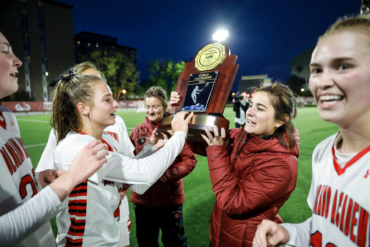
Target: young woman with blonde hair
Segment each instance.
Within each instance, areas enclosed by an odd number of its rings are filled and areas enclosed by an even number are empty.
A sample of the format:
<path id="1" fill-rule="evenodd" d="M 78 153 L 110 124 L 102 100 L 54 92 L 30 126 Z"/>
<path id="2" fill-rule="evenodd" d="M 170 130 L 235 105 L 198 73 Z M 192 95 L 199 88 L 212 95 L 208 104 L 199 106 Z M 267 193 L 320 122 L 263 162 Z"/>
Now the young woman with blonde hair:
<path id="1" fill-rule="evenodd" d="M 259 227 L 254 239 L 253 246 L 276 246 L 284 244 L 284 246 L 369 246 L 369 222 L 370 202 L 368 194 L 370 189 L 370 129 L 369 125 L 370 113 L 370 15 L 365 15 L 340 19 L 329 28 L 319 39 L 311 58 L 309 87 L 315 99 L 321 119 L 337 124 L 340 132 L 329 137 L 316 146 L 312 156 L 312 181 L 307 201 L 312 211 L 312 217 L 303 223 L 297 224 L 284 224 L 280 225 L 270 221 L 263 221 Z"/>
<path id="2" fill-rule="evenodd" d="M 107 127 L 115 124 L 115 113 L 118 103 L 114 100 L 110 89 L 103 78 L 90 75 L 76 75 L 72 70 L 57 83 L 53 101 L 53 109 L 52 124 L 58 139 L 58 144 L 54 153 L 54 163 L 57 168 L 68 170 L 71 160 L 84 143 L 93 139 L 97 139 L 107 143 L 110 151 L 107 164 L 102 167 L 98 172 L 75 188 L 71 195 L 63 203 L 64 207 L 62 212 L 57 215 L 58 235 L 57 240 L 58 246 L 72 245 L 87 246 L 118 246 L 120 241 L 119 226 L 119 215 L 118 210 L 120 199 L 116 182 L 132 185 L 131 189 L 143 194 L 158 179 L 172 162 L 181 150 L 184 144 L 188 127 L 187 122 L 189 117 L 185 119 L 185 112 L 177 114 L 172 123 L 175 134 L 159 151 L 148 157 L 141 159 L 133 159 L 117 153 L 119 144 L 115 138 L 104 131 Z"/>

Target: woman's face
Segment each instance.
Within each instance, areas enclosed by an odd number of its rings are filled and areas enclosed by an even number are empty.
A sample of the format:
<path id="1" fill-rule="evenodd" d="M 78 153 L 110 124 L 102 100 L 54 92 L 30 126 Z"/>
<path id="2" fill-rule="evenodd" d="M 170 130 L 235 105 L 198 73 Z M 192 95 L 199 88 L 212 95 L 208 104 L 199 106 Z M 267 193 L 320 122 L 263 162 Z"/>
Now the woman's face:
<path id="1" fill-rule="evenodd" d="M 101 81 L 95 84 L 94 94 L 93 101 L 93 105 L 90 110 L 90 120 L 95 128 L 99 128 L 103 129 L 107 127 L 115 124 L 115 117 L 116 108 L 118 107 L 118 103 L 113 98 L 112 93 L 108 85 Z"/>
<path id="2" fill-rule="evenodd" d="M 320 115 L 323 120 L 332 122 L 345 129 L 368 126 L 368 122 L 370 118 L 370 99 L 369 95 L 370 89 L 370 38 L 369 33 L 358 31 L 342 31 L 342 32 L 331 35 L 320 41 L 317 46 L 312 55 L 310 67 L 311 73 L 309 83 L 310 89 L 317 103 Z"/>
<path id="3" fill-rule="evenodd" d="M 16 77 L 18 74 L 18 69 L 23 63 L 14 55 L 10 45 L 4 35 L 0 33 L 0 99 L 10 95 L 14 93 L 18 90 L 18 78 Z"/>
<path id="4" fill-rule="evenodd" d="M 262 137 L 273 134 L 277 127 L 283 125 L 279 121 L 275 119 L 275 111 L 268 96 L 268 93 L 259 91 L 255 93 L 252 99 L 251 99 L 249 107 L 246 113 L 246 122 L 244 130 L 248 133 L 253 134 L 257 136 Z"/>
<path id="5" fill-rule="evenodd" d="M 149 120 L 154 123 L 158 123 L 162 121 L 164 114 L 164 108 L 160 100 L 155 97 L 147 97 L 145 101 L 145 109 L 146 115 Z"/>

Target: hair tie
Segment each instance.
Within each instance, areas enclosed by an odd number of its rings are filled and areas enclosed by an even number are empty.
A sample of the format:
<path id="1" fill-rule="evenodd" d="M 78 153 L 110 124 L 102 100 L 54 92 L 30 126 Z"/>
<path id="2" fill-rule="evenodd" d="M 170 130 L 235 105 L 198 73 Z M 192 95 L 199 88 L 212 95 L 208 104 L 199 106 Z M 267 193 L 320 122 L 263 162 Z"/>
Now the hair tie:
<path id="1" fill-rule="evenodd" d="M 70 74 L 66 75 L 62 75 L 54 79 L 50 82 L 49 81 L 49 86 L 51 87 L 55 87 L 58 82 L 62 80 L 68 81 L 72 79 L 73 77 L 77 75 L 77 73 L 72 69 L 68 69 L 68 73 Z"/>

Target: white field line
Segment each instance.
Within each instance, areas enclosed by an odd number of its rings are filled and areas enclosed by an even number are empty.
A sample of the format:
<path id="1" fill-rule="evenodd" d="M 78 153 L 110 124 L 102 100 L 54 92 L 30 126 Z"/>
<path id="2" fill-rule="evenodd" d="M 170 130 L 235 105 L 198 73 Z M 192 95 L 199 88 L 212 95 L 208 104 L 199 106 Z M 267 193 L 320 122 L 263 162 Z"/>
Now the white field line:
<path id="1" fill-rule="evenodd" d="M 23 121 L 38 122 L 47 123 L 51 123 L 49 121 L 41 120 L 37 120 L 27 119 L 17 118 L 18 122 L 19 120 Z"/>
<path id="2" fill-rule="evenodd" d="M 46 145 L 48 143 L 41 143 L 43 144 L 38 144 L 25 146 L 25 148 L 28 148 L 33 147 Z"/>

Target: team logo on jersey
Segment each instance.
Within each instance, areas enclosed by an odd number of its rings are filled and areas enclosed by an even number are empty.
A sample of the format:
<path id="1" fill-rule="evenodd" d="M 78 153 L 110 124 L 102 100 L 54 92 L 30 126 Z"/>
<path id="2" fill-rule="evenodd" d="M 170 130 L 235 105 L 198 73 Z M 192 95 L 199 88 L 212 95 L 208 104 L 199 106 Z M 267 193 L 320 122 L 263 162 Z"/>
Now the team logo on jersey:
<path id="1" fill-rule="evenodd" d="M 141 145 L 145 143 L 145 142 L 148 137 L 144 136 L 145 137 L 140 137 L 139 140 L 139 142 Z"/>
<path id="2" fill-rule="evenodd" d="M 0 126 L 4 128 L 6 131 L 6 122 L 4 117 L 1 111 L 0 112 Z"/>

